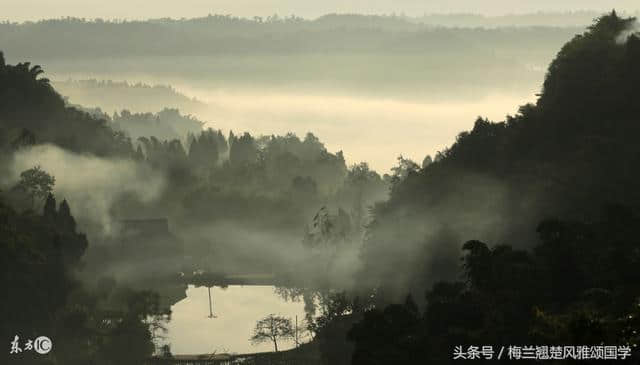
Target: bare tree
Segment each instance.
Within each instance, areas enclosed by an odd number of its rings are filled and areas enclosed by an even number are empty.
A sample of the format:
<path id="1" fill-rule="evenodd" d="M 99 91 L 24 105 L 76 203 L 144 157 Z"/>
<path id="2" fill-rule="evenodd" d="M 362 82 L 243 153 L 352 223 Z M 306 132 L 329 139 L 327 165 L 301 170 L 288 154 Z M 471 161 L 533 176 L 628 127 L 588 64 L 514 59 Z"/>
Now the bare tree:
<path id="1" fill-rule="evenodd" d="M 255 326 L 254 333 L 250 339 L 253 344 L 257 344 L 267 342 L 273 342 L 275 351 L 278 352 L 278 340 L 289 340 L 294 338 L 294 330 L 293 325 L 290 319 L 272 314 L 258 321 Z"/>

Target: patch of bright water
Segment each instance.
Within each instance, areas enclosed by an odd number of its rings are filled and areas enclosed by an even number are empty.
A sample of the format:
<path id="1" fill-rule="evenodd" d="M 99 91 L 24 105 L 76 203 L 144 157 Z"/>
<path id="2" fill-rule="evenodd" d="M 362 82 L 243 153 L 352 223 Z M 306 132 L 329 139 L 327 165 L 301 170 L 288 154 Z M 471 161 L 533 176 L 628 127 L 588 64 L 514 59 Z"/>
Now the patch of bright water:
<path id="1" fill-rule="evenodd" d="M 249 340 L 257 321 L 272 313 L 278 315 L 290 318 L 295 323 L 296 314 L 301 324 L 305 315 L 303 301 L 287 301 L 277 294 L 274 286 L 230 286 L 226 288 L 215 287 L 211 289 L 214 318 L 209 318 L 209 300 L 207 288 L 189 286 L 186 298 L 172 306 L 172 318 L 167 327 L 168 331 L 166 340 L 171 346 L 172 354 L 185 354 L 224 353 L 245 353 L 273 351 L 273 343 L 267 343 L 252 345 Z M 278 342 L 278 350 L 291 349 L 294 345 L 293 341 Z"/>

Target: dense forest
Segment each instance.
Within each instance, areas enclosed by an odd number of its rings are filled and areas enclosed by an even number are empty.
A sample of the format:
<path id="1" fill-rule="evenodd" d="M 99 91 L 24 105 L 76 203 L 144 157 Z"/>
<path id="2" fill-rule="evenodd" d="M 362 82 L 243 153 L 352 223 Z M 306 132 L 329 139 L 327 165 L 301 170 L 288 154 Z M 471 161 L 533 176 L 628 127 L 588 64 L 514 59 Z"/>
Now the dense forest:
<path id="1" fill-rule="evenodd" d="M 54 356 L 46 358 L 31 351 L 19 357 L 14 356 L 8 351 L 4 351 L 1 358 L 3 363 L 28 364 L 139 364 L 154 351 L 155 329 L 160 330 L 171 314 L 161 308 L 158 294 L 148 291 L 134 291 L 111 280 L 102 280 L 94 286 L 84 286 L 78 279 L 77 274 L 81 267 L 81 259 L 87 248 L 88 243 L 85 235 L 77 232 L 76 223 L 68 203 L 63 200 L 58 206 L 54 197 L 49 193 L 41 213 L 30 210 L 21 213 L 8 206 L 4 199 L 0 200 L 0 222 L 2 273 L 0 282 L 5 292 L 1 307 L 0 336 L 21 345 L 45 333 L 56 339 Z"/>
<path id="2" fill-rule="evenodd" d="M 222 135 L 222 131 L 210 129 L 197 131 L 202 126 L 199 121 L 171 109 L 155 113 L 131 113 L 125 110 L 110 116 L 98 110 L 68 105 L 41 74 L 41 68 L 28 63 L 6 64 L 3 57 L 1 124 L 3 187 L 5 198 L 20 209 L 39 211 L 45 197 L 17 187 L 23 172 L 36 170 L 55 179 L 55 193 L 74 202 L 79 224 L 87 234 L 92 245 L 85 256 L 84 281 L 93 284 L 104 277 L 115 277 L 141 289 L 148 288 L 147 281 L 162 276 L 174 281 L 176 272 L 186 267 L 238 271 L 248 268 L 269 270 L 273 267 L 291 267 L 282 263 L 293 260 L 293 266 L 317 275 L 326 268 L 305 265 L 306 251 L 299 245 L 302 240 L 312 246 L 360 236 L 368 219 L 367 206 L 386 197 L 390 176 L 382 177 L 363 163 L 347 166 L 342 152 L 330 153 L 314 135 L 309 133 L 302 139 L 293 134 L 255 137 L 248 133 Z M 122 233 L 121 223 L 130 218 L 158 216 L 158 212 L 170 222 L 185 249 L 177 249 L 160 236 L 150 259 L 148 246 L 126 249 L 114 243 L 114 235 Z M 140 265 L 140 255 L 147 255 L 148 264 Z M 188 254 L 184 264 L 176 252 Z M 243 242 L 244 247 L 238 250 L 236 242 Z"/>
<path id="3" fill-rule="evenodd" d="M 273 272 L 284 285 L 283 293 L 319 303 L 306 320 L 321 364 L 450 363 L 455 346 L 560 344 L 637 346 L 640 309 L 640 251 L 637 240 L 640 198 L 636 192 L 638 151 L 640 37 L 635 20 L 612 13 L 602 16 L 563 46 L 549 66 L 538 100 L 498 123 L 479 117 L 472 130 L 460 133 L 452 146 L 417 163 L 401 156 L 390 174 L 379 175 L 364 162 L 348 166 L 343 151 L 332 152 L 313 134 L 260 135 L 201 127 L 203 122 L 174 110 L 108 113 L 69 104 L 43 75 L 42 67 L 26 62 L 10 64 L 0 52 L 0 198 L 1 280 L 7 294 L 0 313 L 2 338 L 35 336 L 44 329 L 57 337 L 56 351 L 51 357 L 19 357 L 17 364 L 139 364 L 156 351 L 158 334 L 170 318 L 166 298 L 187 285 L 178 275 L 202 270 L 212 277 L 198 280 L 216 282 L 219 272 L 237 272 L 247 268 Z M 148 56 L 171 52 L 301 51 L 325 44 L 341 49 L 412 51 L 428 38 L 455 53 L 469 52 L 468 37 L 488 37 L 510 43 L 514 32 L 531 32 L 531 43 L 516 48 L 534 57 L 541 30 L 523 28 L 508 30 L 433 29 L 401 19 L 385 18 L 376 37 L 357 28 L 340 33 L 343 45 L 326 40 L 335 24 L 322 28 L 331 16 L 311 22 L 295 18 L 247 20 L 215 16 L 196 20 L 133 22 L 84 21 L 75 19 L 0 25 L 0 44 L 8 54 L 32 54 L 32 59 L 66 57 L 83 50 L 81 37 L 106 54 L 92 53 L 91 57 L 128 53 L 132 48 Z M 171 235 L 149 237 L 147 245 L 128 245 L 132 218 L 158 216 L 158 212 L 171 223 Z M 183 38 L 161 37 L 163 46 L 143 40 L 178 24 L 190 30 Z M 287 44 L 270 43 L 264 29 L 289 34 Z M 551 28 L 543 30 L 554 42 L 577 29 Z M 67 48 L 48 42 L 58 31 L 69 35 Z M 238 38 L 226 48 L 213 37 L 223 32 Z M 482 62 L 509 73 L 492 56 Z M 121 34 L 138 34 L 136 42 Z M 495 50 L 479 49 L 480 53 L 496 54 Z M 195 47 L 203 41 L 211 48 Z"/>
<path id="4" fill-rule="evenodd" d="M 498 124 L 479 118 L 472 131 L 460 133 L 458 140 L 423 169 L 415 169 L 392 188 L 389 200 L 376 206 L 363 252 L 365 264 L 361 279 L 380 288 L 381 301 L 402 303 L 370 310 L 351 306 L 362 315 L 347 335 L 355 344 L 352 364 L 370 364 L 394 362 L 411 363 L 427 360 L 443 363 L 453 361 L 452 350 L 456 345 L 466 346 L 529 344 L 624 344 L 635 349 L 638 342 L 638 265 L 640 261 L 636 231 L 639 202 L 635 189 L 637 156 L 637 133 L 640 38 L 632 33 L 635 19 L 619 18 L 615 12 L 599 18 L 585 33 L 575 37 L 563 47 L 550 65 L 538 103 L 521 107 L 519 113 Z M 352 314 L 342 320 L 352 324 Z M 462 246 L 462 268 L 458 263 Z M 335 324 L 328 332 L 341 328 Z M 413 295 L 402 299 L 410 291 Z"/>

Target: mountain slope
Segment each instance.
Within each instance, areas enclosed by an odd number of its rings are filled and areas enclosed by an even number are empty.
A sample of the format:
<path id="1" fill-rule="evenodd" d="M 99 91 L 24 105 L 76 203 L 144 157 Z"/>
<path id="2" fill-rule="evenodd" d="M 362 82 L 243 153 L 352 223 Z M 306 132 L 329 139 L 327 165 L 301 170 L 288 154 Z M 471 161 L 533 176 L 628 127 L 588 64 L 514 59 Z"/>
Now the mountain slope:
<path id="1" fill-rule="evenodd" d="M 640 132 L 640 105 L 637 101 L 640 83 L 640 38 L 629 31 L 636 19 L 622 19 L 613 12 L 600 18 L 583 34 L 577 36 L 563 47 L 549 68 L 542 93 L 535 105 L 522 106 L 518 114 L 498 123 L 479 118 L 471 131 L 461 133 L 454 144 L 436 157 L 435 162 L 422 169 L 410 173 L 393 187 L 390 200 L 374 208 L 375 217 L 364 252 L 365 268 L 362 274 L 363 283 L 388 287 L 389 296 L 402 295 L 412 288 L 420 292 L 435 280 L 456 275 L 460 244 L 470 239 L 501 243 L 508 242 L 520 247 L 529 247 L 535 240 L 534 226 L 545 217 L 577 218 L 594 217 L 606 204 L 624 204 L 635 208 L 640 207 L 640 195 L 636 188 L 640 173 L 636 168 L 640 162 L 640 149 L 637 138 Z"/>

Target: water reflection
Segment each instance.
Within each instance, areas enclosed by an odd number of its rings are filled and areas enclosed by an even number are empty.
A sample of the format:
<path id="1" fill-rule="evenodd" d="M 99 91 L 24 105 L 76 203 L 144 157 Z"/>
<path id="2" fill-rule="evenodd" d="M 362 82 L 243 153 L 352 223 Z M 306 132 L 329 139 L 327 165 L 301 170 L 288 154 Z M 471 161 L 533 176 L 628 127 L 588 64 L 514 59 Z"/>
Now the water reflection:
<path id="1" fill-rule="evenodd" d="M 187 298 L 172 306 L 172 318 L 167 327 L 168 331 L 166 341 L 171 344 L 172 354 L 194 354 L 218 352 L 245 353 L 269 351 L 273 351 L 273 345 L 268 343 L 253 346 L 249 340 L 256 322 L 272 313 L 291 318 L 294 322 L 297 315 L 300 322 L 305 316 L 303 301 L 287 301 L 277 294 L 274 286 L 229 286 L 225 288 L 215 287 L 211 288 L 211 312 L 209 305 L 209 296 L 207 287 L 197 287 L 190 285 L 187 290 Z M 284 350 L 294 347 L 293 341 L 278 343 L 279 349 Z M 215 318 L 208 318 L 212 313 Z"/>

